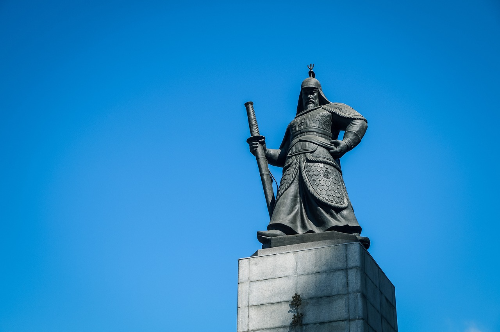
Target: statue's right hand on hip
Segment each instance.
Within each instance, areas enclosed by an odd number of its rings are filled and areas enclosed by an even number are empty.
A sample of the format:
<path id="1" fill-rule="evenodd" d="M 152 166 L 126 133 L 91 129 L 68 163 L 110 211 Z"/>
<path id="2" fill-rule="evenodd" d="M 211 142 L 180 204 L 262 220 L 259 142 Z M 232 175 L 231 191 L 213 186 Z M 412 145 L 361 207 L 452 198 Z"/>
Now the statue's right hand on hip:
<path id="1" fill-rule="evenodd" d="M 331 143 L 333 146 L 333 148 L 329 150 L 330 154 L 335 158 L 341 158 L 349 149 L 348 145 L 343 141 L 341 140 L 332 140 Z"/>

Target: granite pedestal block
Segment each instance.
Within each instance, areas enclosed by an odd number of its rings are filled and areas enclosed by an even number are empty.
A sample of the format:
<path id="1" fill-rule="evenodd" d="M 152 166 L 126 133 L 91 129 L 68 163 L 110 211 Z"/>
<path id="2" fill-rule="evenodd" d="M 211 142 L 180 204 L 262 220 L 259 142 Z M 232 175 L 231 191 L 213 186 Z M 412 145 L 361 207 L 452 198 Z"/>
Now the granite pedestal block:
<path id="1" fill-rule="evenodd" d="M 238 291 L 238 332 L 369 332 L 397 332 L 395 288 L 370 255 L 359 242 L 354 242 L 339 244 L 320 241 L 259 250 L 253 256 L 239 260 Z M 292 326 L 293 313 L 291 302 L 294 294 L 300 295 L 302 302 L 298 310 L 302 315 L 302 325 Z"/>

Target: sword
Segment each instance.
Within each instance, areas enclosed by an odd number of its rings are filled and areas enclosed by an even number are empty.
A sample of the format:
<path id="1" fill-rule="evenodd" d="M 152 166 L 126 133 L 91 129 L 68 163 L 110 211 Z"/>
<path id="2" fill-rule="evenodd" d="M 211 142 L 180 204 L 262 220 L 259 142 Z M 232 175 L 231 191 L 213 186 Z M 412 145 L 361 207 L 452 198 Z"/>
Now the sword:
<path id="1" fill-rule="evenodd" d="M 258 166 L 265 197 L 269 215 L 271 218 L 274 209 L 275 201 L 274 193 L 273 191 L 272 180 L 264 150 L 262 144 L 259 144 L 255 154 L 256 159 Z M 248 144 L 255 141 L 259 142 L 265 138 L 260 135 L 253 105 L 253 101 L 248 101 L 245 105 L 247 113 L 249 126 L 251 137 L 247 139 Z"/>

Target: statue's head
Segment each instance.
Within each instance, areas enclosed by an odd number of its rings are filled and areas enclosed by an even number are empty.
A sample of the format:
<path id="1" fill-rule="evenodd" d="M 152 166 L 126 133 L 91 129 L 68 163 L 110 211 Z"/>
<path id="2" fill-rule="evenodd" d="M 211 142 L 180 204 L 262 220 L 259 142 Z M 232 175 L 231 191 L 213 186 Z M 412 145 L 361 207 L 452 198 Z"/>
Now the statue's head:
<path id="1" fill-rule="evenodd" d="M 302 111 L 311 109 L 321 105 L 329 104 L 330 103 L 324 95 L 322 91 L 320 82 L 315 78 L 315 74 L 313 70 L 314 65 L 312 63 L 309 67 L 309 77 L 304 80 L 301 85 L 301 92 L 299 98 L 297 109 L 297 114 L 301 113 Z"/>

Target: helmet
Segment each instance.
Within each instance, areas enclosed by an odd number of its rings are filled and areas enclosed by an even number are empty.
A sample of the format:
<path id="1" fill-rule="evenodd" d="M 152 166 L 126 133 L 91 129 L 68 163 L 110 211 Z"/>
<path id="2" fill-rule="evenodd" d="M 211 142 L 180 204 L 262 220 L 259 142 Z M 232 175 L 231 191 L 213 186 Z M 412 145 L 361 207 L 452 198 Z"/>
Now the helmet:
<path id="1" fill-rule="evenodd" d="M 301 85 L 301 91 L 305 88 L 317 88 L 319 91 L 319 101 L 320 105 L 325 105 L 330 103 L 330 102 L 323 93 L 322 90 L 320 82 L 315 78 L 315 74 L 313 70 L 314 66 L 314 64 L 312 64 L 308 66 L 309 70 L 309 77 L 304 80 Z M 300 114 L 303 110 L 302 100 L 302 96 L 300 92 L 299 97 L 299 99 L 297 107 L 297 114 Z"/>

